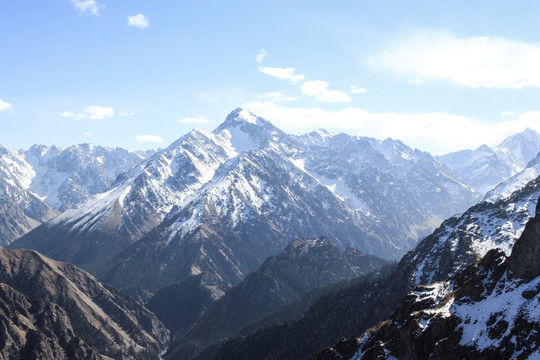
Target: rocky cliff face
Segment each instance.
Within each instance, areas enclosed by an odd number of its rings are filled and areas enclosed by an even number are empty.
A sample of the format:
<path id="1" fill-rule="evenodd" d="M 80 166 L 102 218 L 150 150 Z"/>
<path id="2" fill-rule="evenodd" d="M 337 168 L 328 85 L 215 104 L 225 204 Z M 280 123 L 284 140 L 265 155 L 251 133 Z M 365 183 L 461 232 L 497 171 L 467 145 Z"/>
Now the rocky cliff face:
<path id="1" fill-rule="evenodd" d="M 22 250 L 0 250 L 0 281 L 6 306 L 2 309 L 9 335 L 3 342 L 1 354 L 10 354 L 18 351 L 28 356 L 35 353 L 38 358 L 54 358 L 65 352 L 60 358 L 98 358 L 105 356 L 120 359 L 157 359 L 168 342 L 168 332 L 155 316 L 138 303 L 117 291 L 98 282 L 90 275 L 70 264 L 53 261 L 34 251 Z M 40 350 L 41 343 L 49 345 Z"/>
<path id="2" fill-rule="evenodd" d="M 539 357 L 540 339 L 537 335 L 540 330 L 540 306 L 538 301 L 540 291 L 540 206 L 536 208 L 536 218 L 530 219 L 508 258 L 502 250 L 494 249 L 486 254 L 481 261 L 469 267 L 451 279 L 427 286 L 420 286 L 404 298 L 402 303 L 388 320 L 367 331 L 361 338 L 342 342 L 334 348 L 327 349 L 318 355 L 318 359 L 409 359 L 429 358 L 434 359 L 507 359 L 511 358 L 532 359 Z"/>

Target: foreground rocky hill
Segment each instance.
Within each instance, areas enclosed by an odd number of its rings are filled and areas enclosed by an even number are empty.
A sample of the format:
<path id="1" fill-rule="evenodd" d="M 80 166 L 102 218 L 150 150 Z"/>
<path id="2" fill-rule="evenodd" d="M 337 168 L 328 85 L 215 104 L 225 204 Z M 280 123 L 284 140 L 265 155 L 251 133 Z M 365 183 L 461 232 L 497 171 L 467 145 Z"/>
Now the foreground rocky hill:
<path id="1" fill-rule="evenodd" d="M 34 251 L 0 249 L 0 318 L 4 327 L 0 349 L 0 355 L 6 359 L 101 359 L 101 357 L 119 359 L 157 359 L 168 343 L 169 332 L 153 314 L 138 303 L 114 289 L 100 283 L 87 273 L 70 264 L 54 261 Z"/>
<path id="2" fill-rule="evenodd" d="M 538 301 L 540 294 L 540 206 L 537 206 L 536 217 L 528 222 L 522 234 L 515 244 L 509 257 L 499 249 L 490 250 L 481 261 L 469 267 L 449 280 L 419 287 L 405 297 L 390 319 L 369 330 L 360 338 L 340 342 L 336 347 L 328 349 L 319 354 L 318 360 L 343 359 L 463 359 L 537 359 L 540 355 L 540 305 Z"/>

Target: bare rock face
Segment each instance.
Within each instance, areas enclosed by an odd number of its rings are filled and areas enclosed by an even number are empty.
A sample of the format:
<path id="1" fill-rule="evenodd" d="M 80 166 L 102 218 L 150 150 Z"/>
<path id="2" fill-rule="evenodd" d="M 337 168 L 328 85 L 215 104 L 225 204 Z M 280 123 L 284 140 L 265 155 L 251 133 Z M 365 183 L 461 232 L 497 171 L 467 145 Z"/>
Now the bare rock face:
<path id="1" fill-rule="evenodd" d="M 90 275 L 70 264 L 54 261 L 34 251 L 1 249 L 0 254 L 0 279 L 1 301 L 0 315 L 3 320 L 4 330 L 0 339 L 0 355 L 7 359 L 16 353 L 23 359 L 98 359 L 104 356 L 116 359 L 158 359 L 160 354 L 165 348 L 169 335 L 167 330 L 151 312 L 132 299 L 111 288 L 100 283 Z"/>
<path id="2" fill-rule="evenodd" d="M 32 301 L 27 297 L 6 284 L 0 284 L 0 320 L 2 327 L 0 342 L 0 359 L 80 359 L 97 360 L 101 359 L 98 353 L 80 338 L 74 335 L 74 331 L 68 316 L 64 310 L 56 304 L 36 300 Z"/>
<path id="3" fill-rule="evenodd" d="M 539 259 L 540 253 L 540 201 L 536 208 L 535 218 L 528 222 L 522 235 L 519 242 L 516 243 L 513 249 L 512 254 L 508 260 L 509 270 L 512 274 L 513 277 L 520 278 L 527 282 L 540 275 L 540 263 Z"/>

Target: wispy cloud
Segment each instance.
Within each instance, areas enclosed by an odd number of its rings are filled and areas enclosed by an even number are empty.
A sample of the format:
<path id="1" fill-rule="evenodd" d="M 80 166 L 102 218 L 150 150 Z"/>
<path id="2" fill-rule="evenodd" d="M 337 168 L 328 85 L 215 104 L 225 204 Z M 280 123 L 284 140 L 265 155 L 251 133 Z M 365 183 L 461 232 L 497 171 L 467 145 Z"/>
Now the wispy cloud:
<path id="1" fill-rule="evenodd" d="M 297 97 L 289 96 L 285 96 L 282 92 L 278 91 L 279 92 L 270 92 L 263 95 L 260 95 L 259 98 L 265 99 L 269 99 L 269 100 L 281 102 L 282 101 L 286 102 L 295 101 L 299 99 Z"/>
<path id="2" fill-rule="evenodd" d="M 260 67 L 258 70 L 266 74 L 277 78 L 283 80 L 289 80 L 292 84 L 296 84 L 304 79 L 304 75 L 300 74 L 294 75 L 295 68 L 287 68 L 267 67 Z"/>
<path id="3" fill-rule="evenodd" d="M 185 117 L 187 118 L 180 119 L 179 118 L 178 123 L 188 124 L 206 124 L 209 122 L 206 118 L 202 117 Z"/>
<path id="4" fill-rule="evenodd" d="M 351 85 L 350 86 L 350 93 L 357 94 L 361 94 L 366 92 L 367 90 L 368 89 L 357 87 L 359 86 Z"/>
<path id="5" fill-rule="evenodd" d="M 139 142 L 146 142 L 163 143 L 164 141 L 160 136 L 154 135 L 140 135 L 135 137 L 135 140 Z"/>
<path id="6" fill-rule="evenodd" d="M 119 115 L 123 117 L 127 117 L 134 116 L 135 114 L 135 112 L 119 112 Z"/>
<path id="7" fill-rule="evenodd" d="M 266 50 L 262 49 L 261 49 L 257 55 L 256 58 L 257 63 L 261 63 L 269 54 Z"/>
<path id="8" fill-rule="evenodd" d="M 4 111 L 10 109 L 12 105 L 11 104 L 0 99 L 0 111 Z"/>
<path id="9" fill-rule="evenodd" d="M 142 14 L 138 14 L 133 16 L 128 16 L 128 24 L 131 26 L 137 27 L 142 29 L 148 27 L 149 25 L 149 19 L 145 16 Z"/>
<path id="10" fill-rule="evenodd" d="M 335 90 L 328 90 L 329 83 L 325 81 L 319 80 L 305 81 L 301 86 L 301 92 L 307 95 L 315 97 L 317 101 L 333 103 L 343 102 L 347 102 L 351 101 L 351 100 L 348 94 L 344 92 Z"/>
<path id="11" fill-rule="evenodd" d="M 110 107 L 94 106 L 89 106 L 84 108 L 82 112 L 76 113 L 69 111 L 65 111 L 60 114 L 60 116 L 65 117 L 78 119 L 86 119 L 97 120 L 109 118 L 114 118 L 114 109 Z"/>
<path id="12" fill-rule="evenodd" d="M 95 0 L 71 0 L 71 2 L 80 13 L 81 14 L 87 13 L 87 12 L 95 16 L 99 16 L 99 13 L 101 9 L 105 8 L 105 6 L 104 5 L 99 3 Z"/>
<path id="13" fill-rule="evenodd" d="M 520 89 L 526 87 L 540 87 L 540 44 L 517 41 L 499 37 L 482 36 L 472 37 L 459 37 L 449 32 L 441 31 L 424 31 L 411 32 L 394 40 L 391 44 L 387 44 L 386 49 L 368 59 L 368 64 L 377 69 L 386 70 L 418 80 L 436 79 L 454 82 L 464 86 L 492 88 L 511 88 Z"/>
<path id="14" fill-rule="evenodd" d="M 409 145 L 438 154 L 469 148 L 473 149 L 484 143 L 491 145 L 497 144 L 510 134 L 529 127 L 540 132 L 540 111 L 530 111 L 517 115 L 496 123 L 478 120 L 463 116 L 446 113 L 425 113 L 403 114 L 390 112 L 382 113 L 373 113 L 360 108 L 351 107 L 336 111 L 331 111 L 320 108 L 294 108 L 278 105 L 270 101 L 245 104 L 243 107 L 269 120 L 286 131 L 294 133 L 311 131 L 321 127 L 336 131 L 344 131 L 350 133 L 382 139 L 389 137 L 402 140 Z M 482 137 L 477 136 L 481 133 Z"/>
<path id="15" fill-rule="evenodd" d="M 86 132 L 85 131 L 84 136 L 88 137 L 92 137 L 93 135 L 94 134 L 90 132 Z"/>

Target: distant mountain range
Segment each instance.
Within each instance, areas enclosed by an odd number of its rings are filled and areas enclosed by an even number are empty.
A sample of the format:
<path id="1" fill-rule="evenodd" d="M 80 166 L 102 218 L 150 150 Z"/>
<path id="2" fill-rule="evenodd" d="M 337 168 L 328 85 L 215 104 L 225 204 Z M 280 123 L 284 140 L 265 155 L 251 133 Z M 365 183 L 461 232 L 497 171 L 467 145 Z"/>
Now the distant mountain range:
<path id="1" fill-rule="evenodd" d="M 6 213 L 7 217 L 15 217 L 9 222 L 11 226 L 0 226 L 0 234 L 2 238 L 0 245 L 6 245 L 41 223 L 46 221 L 66 210 L 74 207 L 90 199 L 91 196 L 102 193 L 110 187 L 118 175 L 130 169 L 152 154 L 154 151 L 144 152 L 132 152 L 119 148 L 114 149 L 86 144 L 82 144 L 63 149 L 53 146 L 35 145 L 28 150 L 13 150 L 0 147 L 0 198 L 2 203 L 9 206 L 15 212 L 24 213 L 25 216 L 16 216 Z"/>
<path id="2" fill-rule="evenodd" d="M 507 180 L 525 168 L 529 161 L 537 156 L 540 150 L 540 134 L 529 128 L 524 131 L 510 136 L 503 141 L 498 146 L 492 147 L 483 145 L 474 150 L 465 150 L 447 154 L 437 158 L 454 172 L 463 182 L 480 193 L 484 194 L 499 184 Z"/>
<path id="3" fill-rule="evenodd" d="M 366 253 L 389 259 L 395 259 L 413 246 L 422 235 L 427 234 L 443 219 L 468 207 L 479 199 L 479 195 L 456 179 L 448 169 L 428 153 L 412 149 L 400 142 L 389 139 L 384 141 L 320 131 L 302 136 L 288 136 L 269 122 L 242 109 L 236 109 L 211 133 L 194 130 L 140 164 L 120 175 L 109 189 L 74 209 L 69 210 L 13 243 L 13 247 L 33 248 L 53 258 L 74 263 L 98 275 L 100 279 L 131 292 L 142 290 L 154 292 L 170 284 L 204 272 L 208 287 L 217 294 L 240 282 L 269 256 L 278 253 L 294 239 L 325 236 L 342 248 L 352 246 Z"/>

